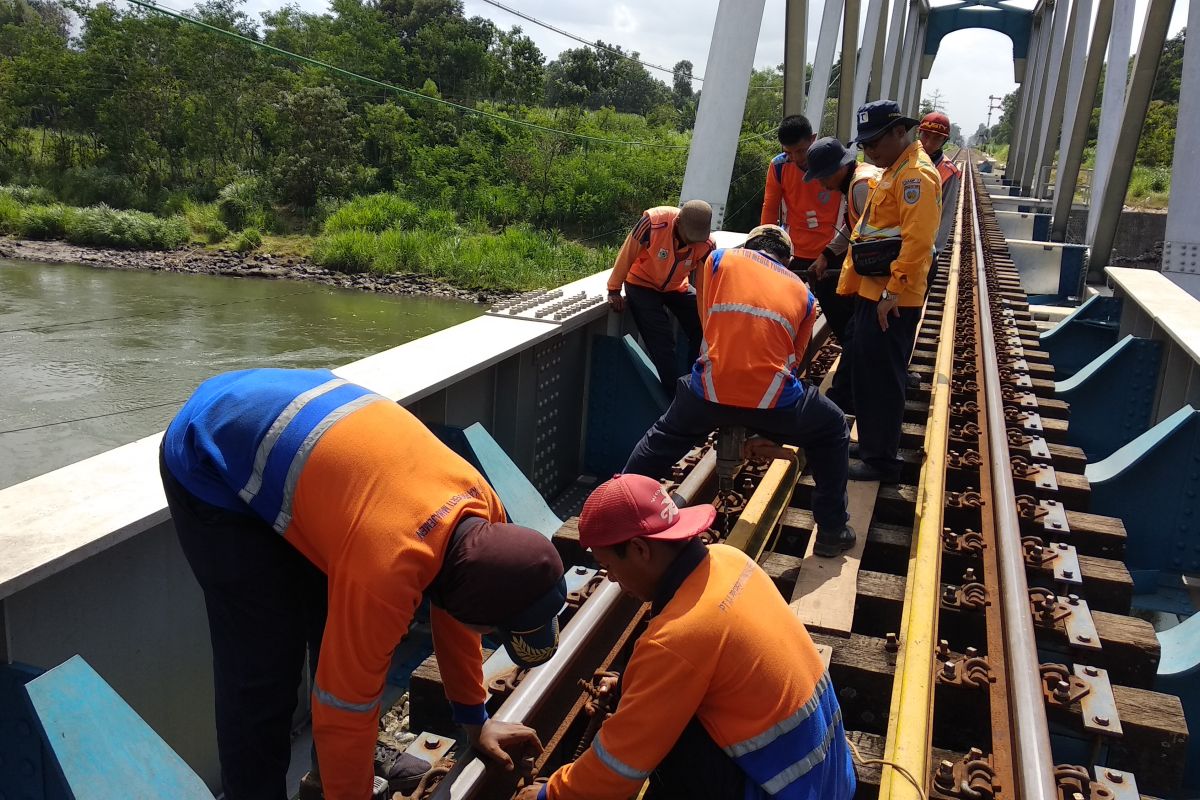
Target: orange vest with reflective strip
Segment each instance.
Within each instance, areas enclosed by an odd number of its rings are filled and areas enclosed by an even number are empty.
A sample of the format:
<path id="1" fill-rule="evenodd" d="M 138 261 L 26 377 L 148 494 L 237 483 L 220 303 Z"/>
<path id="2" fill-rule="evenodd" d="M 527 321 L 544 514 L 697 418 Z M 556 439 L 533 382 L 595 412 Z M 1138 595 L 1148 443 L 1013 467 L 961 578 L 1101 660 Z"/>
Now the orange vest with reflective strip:
<path id="1" fill-rule="evenodd" d="M 293 518 L 284 537 L 327 575 L 329 607 L 313 694 L 313 732 L 320 762 L 325 797 L 329 800 L 359 800 L 370 797 L 380 701 L 395 647 L 406 634 L 424 592 L 440 570 L 452 530 L 468 515 L 499 523 L 507 519 L 501 501 L 480 473 L 446 446 L 406 409 L 382 398 L 337 422 L 319 439 L 305 463 L 296 488 Z M 436 607 L 432 611 L 434 644 L 448 699 L 466 706 L 485 704 L 480 637 Z"/>
<path id="2" fill-rule="evenodd" d="M 675 237 L 675 227 L 680 209 L 670 206 L 650 208 L 629 236 L 642 247 L 624 279 L 629 283 L 662 292 L 682 292 L 689 288 L 688 275 L 701 264 L 714 247 L 711 239 L 681 247 Z"/>
<path id="3" fill-rule="evenodd" d="M 842 196 L 840 192 L 826 189 L 817 181 L 805 182 L 803 170 L 787 158 L 786 154 L 780 154 L 773 159 L 768 172 L 763 209 L 760 219 L 760 224 L 775 224 L 778 220 L 780 198 L 786 208 L 786 227 L 793 244 L 793 256 L 810 261 L 820 255 L 833 236 L 838 219 Z"/>
<path id="4" fill-rule="evenodd" d="M 719 249 L 709 257 L 698 276 L 698 307 L 704 332 L 700 353 L 689 382 L 694 393 L 712 402 L 746 408 L 769 408 L 792 405 L 803 396 L 803 388 L 795 373 L 807 347 L 815 315 L 815 302 L 803 281 L 781 264 L 756 251 L 741 249 Z"/>
<path id="5" fill-rule="evenodd" d="M 961 175 L 961 171 L 949 158 L 943 157 L 936 165 L 942 184 L 945 185 L 947 181 L 954 177 Z"/>

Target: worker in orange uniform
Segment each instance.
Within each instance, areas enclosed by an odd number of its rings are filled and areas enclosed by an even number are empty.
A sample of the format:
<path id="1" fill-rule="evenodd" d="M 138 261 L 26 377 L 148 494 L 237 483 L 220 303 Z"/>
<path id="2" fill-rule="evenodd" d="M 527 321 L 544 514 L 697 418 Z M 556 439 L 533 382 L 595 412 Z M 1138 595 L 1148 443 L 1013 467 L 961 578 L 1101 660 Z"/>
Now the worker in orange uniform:
<path id="1" fill-rule="evenodd" d="M 711 206 L 703 200 L 689 200 L 679 208 L 665 206 L 648 209 L 628 236 L 618 254 L 607 284 L 609 305 L 618 313 L 628 306 L 662 384 L 669 395 L 680 373 L 676 353 L 676 340 L 667 311 L 674 316 L 688 343 L 688 363 L 693 362 L 698 355 L 701 334 L 696 305 L 696 294 L 689 282 L 689 275 L 716 247 L 710 236 L 712 212 Z M 620 295 L 624 284 L 625 296 Z"/>
<path id="2" fill-rule="evenodd" d="M 255 369 L 219 375 L 202 383 L 168 427 L 163 440 L 160 465 L 165 492 L 182 549 L 204 593 L 212 642 L 218 748 L 225 794 L 231 800 L 285 800 L 291 725 L 307 647 L 315 675 L 312 694 L 313 737 L 326 800 L 365 800 L 373 796 L 373 762 L 382 696 L 394 649 L 406 633 L 425 592 L 431 598 L 434 646 L 455 720 L 464 725 L 474 746 L 512 770 L 512 753 L 541 748 L 532 729 L 487 719 L 480 633 L 494 631 L 516 663 L 531 666 L 547 661 L 557 645 L 557 615 L 566 597 L 562 563 L 553 546 L 536 531 L 507 523 L 502 503 L 484 478 L 400 405 L 322 370 Z"/>
<path id="3" fill-rule="evenodd" d="M 805 174 L 805 182 L 815 181 L 829 190 L 839 192 L 843 198 L 841 224 L 811 268 L 811 284 L 822 310 L 843 350 L 848 349 L 854 308 L 853 298 L 836 294 L 851 233 L 865 208 L 871 190 L 878 181 L 880 170 L 867 162 L 857 163 L 854 151 L 846 149 L 836 137 L 824 137 L 813 144 L 808 153 L 808 169 Z M 848 370 L 837 370 L 826 395 L 848 414 L 853 414 L 852 395 Z"/>
<path id="4" fill-rule="evenodd" d="M 785 267 L 793 246 L 781 227 L 771 225 L 754 228 L 742 248 L 715 250 L 697 274 L 704 342 L 690 377 L 679 379 L 672 404 L 635 447 L 622 471 L 658 478 L 715 428 L 729 425 L 742 426 L 773 441 L 803 447 L 815 481 L 811 507 L 817 527 L 815 553 L 829 558 L 852 546 L 856 535 L 847 523 L 847 478 L 849 434 L 842 411 L 816 388 L 799 377 L 816 313 L 816 304 L 802 280 Z"/>
<path id="5" fill-rule="evenodd" d="M 957 204 L 958 190 L 961 179 L 961 171 L 955 163 L 945 156 L 943 148 L 950 136 L 950 121 L 943 112 L 931 112 L 923 117 L 918 128 L 918 139 L 940 176 L 942 208 L 940 225 L 935 239 L 935 248 L 941 250 L 945 245 L 954 220 Z M 934 280 L 931 274 L 930 283 Z"/>
<path id="6" fill-rule="evenodd" d="M 636 475 L 619 475 L 599 487 L 586 501 L 579 523 L 580 542 L 626 593 L 652 605 L 648 627 L 636 642 L 618 688 L 610 683 L 602 691 L 619 692 L 619 702 L 581 758 L 552 773 L 547 784 L 523 789 L 517 800 L 611 800 L 635 797 L 648 779 L 647 800 L 739 800 L 746 798 L 785 800 L 849 800 L 855 794 L 856 780 L 835 689 L 810 636 L 764 571 L 741 550 L 718 543 L 707 547 L 696 537 L 711 525 L 716 514 L 711 504 L 679 509 L 656 480 Z"/>
<path id="7" fill-rule="evenodd" d="M 883 171 L 851 236 L 849 257 L 838 287 L 839 294 L 857 297 L 850 346 L 839 369 L 849 367 L 859 439 L 857 452 L 862 462 L 851 465 L 850 479 L 897 483 L 902 467 L 898 455 L 907 381 L 907 365 L 927 292 L 927 278 L 933 258 L 935 236 L 940 219 L 941 180 L 919 141 L 911 142 L 909 132 L 917 120 L 904 116 L 895 101 L 881 100 L 862 105 L 857 114 L 857 139 L 867 157 Z"/>
<path id="8" fill-rule="evenodd" d="M 809 148 L 817 138 L 808 119 L 801 115 L 784 117 L 779 127 L 777 137 L 783 152 L 773 158 L 767 172 L 764 200 L 760 216 L 760 224 L 779 224 L 782 218 L 786 217 L 786 229 L 793 244 L 792 258 L 787 266 L 804 277 L 834 235 L 842 197 L 842 192 L 805 180 Z"/>

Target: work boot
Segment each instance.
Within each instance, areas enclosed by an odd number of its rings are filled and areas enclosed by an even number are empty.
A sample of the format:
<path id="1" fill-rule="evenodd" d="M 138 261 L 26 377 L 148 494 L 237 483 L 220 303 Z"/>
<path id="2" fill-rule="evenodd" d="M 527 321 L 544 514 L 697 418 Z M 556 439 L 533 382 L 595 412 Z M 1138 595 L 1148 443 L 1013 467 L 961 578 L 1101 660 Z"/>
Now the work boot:
<path id="1" fill-rule="evenodd" d="M 860 446 L 858 442 L 851 442 L 848 447 L 848 456 L 852 459 L 857 459 L 861 458 L 860 453 Z"/>
<path id="2" fill-rule="evenodd" d="M 816 540 L 814 544 L 814 554 L 820 557 L 828 558 L 837 556 L 854 546 L 856 539 L 856 535 L 853 529 L 848 524 L 827 536 L 819 526 L 816 535 Z"/>
<path id="3" fill-rule="evenodd" d="M 912 389 L 919 389 L 921 384 L 921 377 L 919 373 L 911 371 L 907 373 L 907 386 Z"/>
<path id="4" fill-rule="evenodd" d="M 882 484 L 897 484 L 900 480 L 900 466 L 897 464 L 894 470 L 885 470 L 862 461 L 858 461 L 849 465 L 848 476 L 849 480 L 868 482 L 876 481 Z"/>

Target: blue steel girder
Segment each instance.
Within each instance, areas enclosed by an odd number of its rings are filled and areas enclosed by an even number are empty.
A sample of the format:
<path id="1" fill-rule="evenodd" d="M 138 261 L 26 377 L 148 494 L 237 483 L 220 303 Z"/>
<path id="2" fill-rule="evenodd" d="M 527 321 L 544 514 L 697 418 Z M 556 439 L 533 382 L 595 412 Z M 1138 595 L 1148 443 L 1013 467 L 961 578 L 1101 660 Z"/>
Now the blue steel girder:
<path id="1" fill-rule="evenodd" d="M 1039 338 L 1044 349 L 1048 352 L 1058 380 L 1064 380 L 1073 376 L 1117 342 L 1122 302 L 1119 298 L 1095 295 L 1084 303 L 1052 329 L 1041 334 Z"/>
<path id="2" fill-rule="evenodd" d="M 943 38 L 953 32 L 973 28 L 991 29 L 1009 37 L 1012 42 L 1014 65 L 1014 80 L 1019 83 L 1023 81 L 1026 61 L 1029 49 L 1034 15 L 1033 11 L 1007 6 L 1005 0 L 963 0 L 956 4 L 931 8 L 928 15 L 922 72 L 923 77 L 927 77 Z"/>

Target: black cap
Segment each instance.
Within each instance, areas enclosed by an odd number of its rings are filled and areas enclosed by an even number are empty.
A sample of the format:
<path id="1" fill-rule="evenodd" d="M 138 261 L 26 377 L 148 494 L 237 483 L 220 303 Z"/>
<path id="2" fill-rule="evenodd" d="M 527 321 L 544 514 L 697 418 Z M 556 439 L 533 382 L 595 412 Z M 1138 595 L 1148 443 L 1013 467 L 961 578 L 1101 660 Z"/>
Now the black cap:
<path id="1" fill-rule="evenodd" d="M 803 179 L 808 182 L 830 177 L 839 169 L 856 161 L 856 154 L 842 145 L 840 141 L 834 137 L 823 137 L 812 144 L 808 150 L 807 161 L 807 169 Z"/>
<path id="2" fill-rule="evenodd" d="M 853 142 L 858 144 L 869 143 L 897 124 L 903 124 L 908 130 L 919 124 L 917 120 L 903 115 L 898 104 L 891 100 L 879 100 L 864 104 L 859 108 L 856 116 L 857 124 L 857 135 Z"/>

